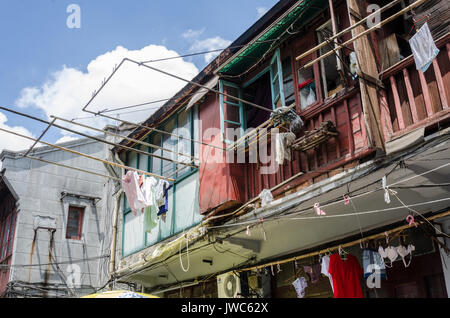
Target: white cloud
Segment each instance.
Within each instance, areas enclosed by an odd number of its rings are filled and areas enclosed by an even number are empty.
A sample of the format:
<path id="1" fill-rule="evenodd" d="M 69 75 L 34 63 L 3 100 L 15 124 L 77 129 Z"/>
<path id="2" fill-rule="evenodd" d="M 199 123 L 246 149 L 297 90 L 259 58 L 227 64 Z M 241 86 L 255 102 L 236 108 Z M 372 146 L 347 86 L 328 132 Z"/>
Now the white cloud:
<path id="1" fill-rule="evenodd" d="M 94 90 L 98 90 L 103 80 L 111 74 L 114 66 L 119 64 L 126 57 L 138 61 L 143 61 L 178 56 L 179 54 L 160 45 L 150 45 L 138 50 L 129 50 L 119 45 L 113 50 L 97 57 L 88 64 L 86 71 L 64 66 L 58 71 L 53 73 L 50 79 L 39 87 L 28 87 L 23 89 L 16 101 L 16 106 L 23 108 L 31 107 L 41 109 L 49 116 L 53 115 L 69 119 L 84 117 L 90 117 L 88 113 L 82 112 L 82 109 L 91 97 Z M 170 98 L 187 83 L 130 62 L 125 62 L 87 108 L 92 111 L 96 111 L 115 108 L 157 100 Z M 187 62 L 180 58 L 153 63 L 150 65 L 189 80 L 198 74 L 198 70 L 194 64 Z M 147 110 L 119 116 L 122 119 L 140 122 L 148 118 L 162 103 L 129 109 L 130 110 Z M 79 121 L 80 122 L 100 128 L 111 122 L 101 117 L 93 119 Z M 71 128 L 92 132 L 72 124 Z M 64 135 L 68 134 L 61 131 Z"/>
<path id="2" fill-rule="evenodd" d="M 199 30 L 195 30 L 189 29 L 183 33 L 182 32 L 182 37 L 186 39 L 198 38 L 200 35 L 204 33 L 205 29 L 204 27 L 203 29 Z"/>
<path id="3" fill-rule="evenodd" d="M 30 147 L 33 143 L 33 141 L 2 131 L 0 131 L 0 151 L 5 150 L 17 151 L 24 150 Z M 12 131 L 29 137 L 33 137 L 33 134 L 24 127 L 18 126 L 10 126 L 6 124 L 8 119 L 4 113 L 0 112 L 0 128 Z"/>
<path id="4" fill-rule="evenodd" d="M 267 14 L 268 8 L 264 7 L 259 7 L 255 10 L 257 10 L 257 18 L 260 19 L 266 12 Z"/>
<path id="5" fill-rule="evenodd" d="M 56 144 L 63 143 L 79 139 L 79 138 L 67 135 L 68 136 L 64 136 L 59 139 L 54 143 Z"/>
<path id="6" fill-rule="evenodd" d="M 217 37 L 209 38 L 202 40 L 195 39 L 189 50 L 192 52 L 210 51 L 214 50 L 223 49 L 227 47 L 231 44 L 231 41 L 223 39 L 219 36 L 215 36 Z M 204 57 L 205 62 L 208 63 L 212 61 L 221 51 L 206 53 Z"/>

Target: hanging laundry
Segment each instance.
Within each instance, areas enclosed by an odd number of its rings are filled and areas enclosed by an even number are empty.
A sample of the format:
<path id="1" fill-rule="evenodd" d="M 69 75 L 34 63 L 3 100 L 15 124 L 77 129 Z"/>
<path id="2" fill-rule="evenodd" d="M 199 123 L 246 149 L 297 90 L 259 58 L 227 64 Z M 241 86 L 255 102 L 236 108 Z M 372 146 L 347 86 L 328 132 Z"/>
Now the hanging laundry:
<path id="1" fill-rule="evenodd" d="M 268 204 L 273 201 L 273 197 L 271 191 L 268 189 L 263 189 L 259 195 L 259 197 L 261 200 L 261 206 L 263 207 L 267 205 Z"/>
<path id="2" fill-rule="evenodd" d="M 308 266 L 303 266 L 303 268 L 306 274 L 308 275 L 310 282 L 314 284 L 317 283 L 320 278 L 321 270 L 321 265 L 319 264 L 314 264 L 316 265 Z"/>
<path id="3" fill-rule="evenodd" d="M 308 285 L 306 280 L 305 277 L 299 277 L 301 278 L 297 278 L 292 284 L 294 287 L 296 291 L 298 299 L 299 298 L 304 298 L 305 294 L 305 290 Z"/>
<path id="4" fill-rule="evenodd" d="M 145 207 L 145 199 L 142 191 L 139 185 L 139 174 L 135 171 L 128 171 L 127 174 L 122 177 L 122 185 L 129 205 L 134 215 L 136 215 L 136 212 L 139 211 L 141 212 Z"/>
<path id="5" fill-rule="evenodd" d="M 439 50 L 436 46 L 433 39 L 427 23 L 424 24 L 417 32 L 409 41 L 414 58 L 417 70 L 426 71 L 439 52 Z"/>
<path id="6" fill-rule="evenodd" d="M 407 248 L 402 245 L 401 245 L 396 248 L 398 255 L 401 257 L 405 267 L 406 269 L 411 264 L 412 258 L 412 253 L 415 249 L 415 246 L 410 244 Z M 410 259 L 408 263 L 407 265 L 404 259 L 408 256 L 406 255 L 410 255 Z"/>
<path id="7" fill-rule="evenodd" d="M 347 260 L 345 261 L 341 259 L 340 255 L 337 253 L 330 256 L 330 262 L 328 271 L 332 277 L 334 289 L 334 298 L 363 298 L 363 293 L 361 287 L 360 279 L 363 275 L 363 271 L 356 257 L 350 254 L 347 255 Z"/>
<path id="8" fill-rule="evenodd" d="M 290 132 L 286 133 L 279 133 L 276 135 L 275 142 L 276 157 L 276 161 L 279 165 L 283 165 L 283 164 L 285 160 L 290 161 L 291 159 L 291 151 L 290 147 L 293 143 L 294 142 L 296 137 L 294 133 Z"/>
<path id="9" fill-rule="evenodd" d="M 142 187 L 147 207 L 144 210 L 144 232 L 150 233 L 157 225 L 157 212 L 158 208 L 156 202 L 156 186 L 158 182 L 154 177 L 148 177 L 143 180 L 143 187 Z"/>
<path id="10" fill-rule="evenodd" d="M 158 216 L 165 214 L 168 210 L 168 191 L 170 187 L 170 185 L 168 181 L 162 179 L 161 178 L 156 186 L 156 201 L 158 209 Z"/>
<path id="11" fill-rule="evenodd" d="M 376 251 L 369 249 L 363 249 L 362 257 L 364 273 L 364 278 L 368 278 L 368 277 L 373 274 L 378 272 L 376 271 L 379 270 L 378 274 L 379 274 L 381 279 L 386 279 L 386 269 L 385 264 L 380 254 Z"/>
<path id="12" fill-rule="evenodd" d="M 331 287 L 334 294 L 334 289 L 332 277 L 330 273 L 329 272 L 330 256 L 326 255 L 327 256 L 323 256 L 321 262 L 321 274 L 322 274 L 328 277 L 330 282 Z"/>
<path id="13" fill-rule="evenodd" d="M 392 246 L 388 246 L 387 248 L 383 249 L 383 248 L 381 245 L 378 250 L 378 252 L 383 259 L 384 262 L 384 258 L 388 258 L 390 261 L 390 266 L 388 266 L 385 262 L 385 266 L 389 268 L 393 267 L 392 266 L 392 263 L 397 259 L 398 255 L 397 249 L 396 248 Z"/>

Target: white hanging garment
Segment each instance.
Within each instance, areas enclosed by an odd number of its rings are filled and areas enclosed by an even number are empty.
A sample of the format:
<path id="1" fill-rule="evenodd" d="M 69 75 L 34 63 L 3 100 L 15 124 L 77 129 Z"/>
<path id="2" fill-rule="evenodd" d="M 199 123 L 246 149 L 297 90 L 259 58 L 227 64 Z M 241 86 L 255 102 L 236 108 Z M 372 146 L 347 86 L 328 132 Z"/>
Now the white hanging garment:
<path id="1" fill-rule="evenodd" d="M 284 162 L 286 160 L 290 161 L 291 159 L 291 151 L 289 147 L 290 147 L 295 140 L 296 137 L 294 133 L 290 132 L 286 133 L 278 133 L 276 136 L 275 140 L 276 158 L 276 162 L 281 166 Z"/>
<path id="2" fill-rule="evenodd" d="M 433 60 L 438 54 L 439 50 L 436 46 L 433 39 L 427 23 L 425 23 L 409 41 L 414 58 L 417 70 L 421 70 L 422 72 L 426 71 Z"/>

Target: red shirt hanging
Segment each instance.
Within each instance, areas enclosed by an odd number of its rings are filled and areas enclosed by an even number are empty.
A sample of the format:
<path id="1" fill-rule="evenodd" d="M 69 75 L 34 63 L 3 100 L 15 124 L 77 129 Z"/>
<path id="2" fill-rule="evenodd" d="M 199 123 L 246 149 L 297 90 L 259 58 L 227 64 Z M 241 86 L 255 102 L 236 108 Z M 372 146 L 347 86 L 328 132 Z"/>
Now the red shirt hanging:
<path id="1" fill-rule="evenodd" d="M 339 254 L 334 254 L 330 256 L 329 273 L 331 274 L 333 283 L 334 291 L 334 298 L 364 298 L 363 293 L 361 287 L 360 279 L 363 275 L 363 271 L 356 257 L 350 254 L 347 255 L 347 261 L 342 260 Z"/>

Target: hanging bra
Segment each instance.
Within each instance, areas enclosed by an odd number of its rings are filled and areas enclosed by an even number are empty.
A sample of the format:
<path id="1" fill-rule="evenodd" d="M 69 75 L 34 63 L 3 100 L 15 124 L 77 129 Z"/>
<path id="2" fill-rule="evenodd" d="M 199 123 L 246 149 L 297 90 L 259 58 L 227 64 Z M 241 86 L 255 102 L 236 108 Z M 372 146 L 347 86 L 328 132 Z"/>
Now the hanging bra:
<path id="1" fill-rule="evenodd" d="M 409 244 L 407 248 L 402 245 L 396 246 L 398 247 L 389 246 L 385 249 L 384 250 L 382 246 L 379 247 L 378 251 L 384 262 L 384 258 L 388 258 L 390 261 L 390 266 L 388 266 L 385 262 L 385 267 L 392 268 L 392 264 L 398 257 L 399 256 L 401 257 L 406 269 L 410 265 L 412 258 L 412 253 L 415 249 L 414 245 Z M 411 257 L 408 264 L 406 264 L 405 259 L 408 254 L 411 254 Z"/>
<path id="2" fill-rule="evenodd" d="M 409 267 L 410 264 L 412 259 L 412 251 L 414 251 L 416 246 L 409 244 L 407 248 L 405 246 L 401 245 L 396 248 L 397 250 L 398 255 L 401 257 L 405 266 L 405 268 Z M 410 259 L 408 263 L 409 264 L 406 264 L 405 259 L 408 254 L 410 254 Z"/>
<path id="3" fill-rule="evenodd" d="M 383 259 L 384 262 L 384 258 L 388 258 L 390 261 L 390 266 L 387 265 L 385 261 L 385 266 L 389 268 L 392 268 L 393 265 L 392 264 L 397 258 L 398 257 L 398 253 L 396 248 L 392 246 L 388 246 L 385 250 L 381 245 L 378 250 L 379 253 Z"/>

